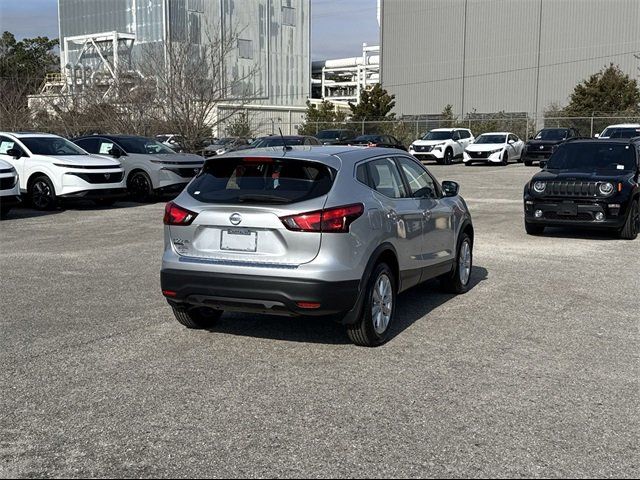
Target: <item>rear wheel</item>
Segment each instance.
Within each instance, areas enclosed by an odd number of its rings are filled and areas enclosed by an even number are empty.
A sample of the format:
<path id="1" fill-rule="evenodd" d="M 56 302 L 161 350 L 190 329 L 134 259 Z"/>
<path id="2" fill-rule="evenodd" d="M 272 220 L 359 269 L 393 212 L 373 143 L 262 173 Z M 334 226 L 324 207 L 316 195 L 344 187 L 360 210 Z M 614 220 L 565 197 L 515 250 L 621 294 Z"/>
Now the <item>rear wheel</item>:
<path id="1" fill-rule="evenodd" d="M 361 346 L 374 347 L 382 344 L 388 339 L 389 329 L 394 316 L 397 292 L 395 276 L 387 264 L 381 262 L 375 268 L 369 280 L 364 303 L 356 324 L 347 326 L 347 333 L 351 341 L 355 344 Z"/>
<path id="2" fill-rule="evenodd" d="M 127 183 L 127 187 L 133 199 L 140 202 L 147 202 L 152 200 L 154 196 L 154 192 L 151 180 L 147 173 L 142 171 L 137 171 L 130 175 Z"/>
<path id="3" fill-rule="evenodd" d="M 542 225 L 535 224 L 525 221 L 525 229 L 527 234 L 532 235 L 540 235 L 544 233 L 545 227 Z"/>
<path id="4" fill-rule="evenodd" d="M 213 327 L 221 316 L 223 312 L 220 310 L 216 310 L 206 307 L 192 307 L 172 306 L 174 315 L 178 322 L 190 329 L 203 329 Z"/>
<path id="5" fill-rule="evenodd" d="M 462 233 L 456 257 L 455 265 L 451 272 L 440 277 L 441 286 L 443 290 L 449 293 L 460 294 L 465 293 L 468 289 L 472 268 L 473 259 L 472 242 L 470 236 L 466 233 Z"/>
<path id="6" fill-rule="evenodd" d="M 28 188 L 29 199 L 32 206 L 38 210 L 52 210 L 56 208 L 58 202 L 53 184 L 49 178 L 45 176 L 39 176 L 31 182 Z"/>
<path id="7" fill-rule="evenodd" d="M 635 200 L 633 202 L 624 226 L 621 231 L 620 229 L 619 236 L 621 239 L 634 240 L 638 237 L 638 233 L 640 232 L 640 200 Z"/>

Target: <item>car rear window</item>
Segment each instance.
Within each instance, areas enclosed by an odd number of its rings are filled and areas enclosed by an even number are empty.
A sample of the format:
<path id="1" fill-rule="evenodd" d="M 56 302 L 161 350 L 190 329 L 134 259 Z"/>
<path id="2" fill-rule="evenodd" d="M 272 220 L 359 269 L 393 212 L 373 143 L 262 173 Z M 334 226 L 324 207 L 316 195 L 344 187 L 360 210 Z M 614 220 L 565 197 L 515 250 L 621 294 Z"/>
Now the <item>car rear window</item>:
<path id="1" fill-rule="evenodd" d="M 233 157 L 207 161 L 199 175 L 190 183 L 187 189 L 188 193 L 199 201 L 207 203 L 242 204 L 287 204 L 311 199 L 327 194 L 331 188 L 335 174 L 334 170 L 327 166 L 316 162 L 286 158 L 254 157 Z"/>

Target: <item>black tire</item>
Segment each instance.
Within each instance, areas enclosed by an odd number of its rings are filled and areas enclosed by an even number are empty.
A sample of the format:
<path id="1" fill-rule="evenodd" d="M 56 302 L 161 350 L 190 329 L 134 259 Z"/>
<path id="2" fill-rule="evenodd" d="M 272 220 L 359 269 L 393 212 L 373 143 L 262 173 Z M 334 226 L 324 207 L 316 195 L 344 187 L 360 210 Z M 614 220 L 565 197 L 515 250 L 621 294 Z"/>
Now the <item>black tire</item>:
<path id="1" fill-rule="evenodd" d="M 459 294 L 467 293 L 473 268 L 473 243 L 469 235 L 463 232 L 460 237 L 456 253 L 456 259 L 452 271 L 440 277 L 440 282 L 442 290 L 448 293 Z"/>
<path id="2" fill-rule="evenodd" d="M 394 317 L 397 298 L 397 282 L 395 276 L 389 266 L 385 263 L 379 263 L 374 269 L 369 279 L 363 304 L 357 320 L 355 324 L 347 326 L 347 333 L 349 338 L 355 345 L 369 347 L 379 346 L 388 340 L 390 329 Z M 389 318 L 384 327 L 383 316 L 377 318 L 381 322 L 377 330 L 375 325 L 376 319 L 373 315 L 373 310 L 377 305 L 380 309 L 380 304 L 384 299 L 379 301 L 374 298 L 374 291 L 381 281 L 386 284 L 382 277 L 386 277 L 390 291 L 385 290 L 384 298 L 390 298 L 386 296 L 390 294 L 391 306 L 390 310 L 383 306 L 380 312 L 381 316 L 386 310 L 389 314 Z"/>
<path id="3" fill-rule="evenodd" d="M 463 163 L 467 166 L 471 166 L 472 164 L 472 162 L 470 161 Z"/>
<path id="4" fill-rule="evenodd" d="M 453 153 L 451 149 L 447 149 L 446 151 L 445 149 L 444 160 L 444 164 L 447 165 L 451 165 L 453 162 Z"/>
<path id="5" fill-rule="evenodd" d="M 205 329 L 214 326 L 220 318 L 223 312 L 220 310 L 216 310 L 206 307 L 194 307 L 190 308 L 179 306 L 172 306 L 173 312 L 176 319 L 184 326 L 191 329 Z"/>
<path id="6" fill-rule="evenodd" d="M 530 235 L 541 235 L 544 233 L 545 227 L 546 226 L 535 224 L 525 221 L 525 229 L 527 234 Z"/>
<path id="7" fill-rule="evenodd" d="M 502 164 L 504 166 L 508 166 L 509 162 L 509 159 L 508 152 L 505 151 L 503 155 Z"/>
<path id="8" fill-rule="evenodd" d="M 534 164 L 531 161 L 525 160 L 524 163 L 525 166 L 530 167 Z"/>
<path id="9" fill-rule="evenodd" d="M 0 206 L 0 219 L 4 219 L 7 218 L 8 214 L 10 211 L 12 207 L 10 206 Z"/>
<path id="10" fill-rule="evenodd" d="M 47 176 L 42 175 L 35 178 L 29 183 L 28 190 L 28 194 L 29 202 L 34 209 L 42 211 L 48 211 L 53 210 L 58 206 L 58 201 L 53 184 Z"/>
<path id="11" fill-rule="evenodd" d="M 95 199 L 93 200 L 94 204 L 100 207 L 110 207 L 114 205 L 117 199 L 113 198 L 101 198 L 99 199 Z"/>
<path id="12" fill-rule="evenodd" d="M 619 238 L 629 240 L 634 240 L 637 238 L 640 231 L 640 200 L 634 200 L 632 204 L 623 228 L 619 232 Z"/>
<path id="13" fill-rule="evenodd" d="M 131 196 L 135 201 L 142 202 L 149 202 L 153 200 L 155 196 L 151 180 L 148 174 L 143 171 L 134 171 L 129 177 L 127 183 L 127 188 Z"/>

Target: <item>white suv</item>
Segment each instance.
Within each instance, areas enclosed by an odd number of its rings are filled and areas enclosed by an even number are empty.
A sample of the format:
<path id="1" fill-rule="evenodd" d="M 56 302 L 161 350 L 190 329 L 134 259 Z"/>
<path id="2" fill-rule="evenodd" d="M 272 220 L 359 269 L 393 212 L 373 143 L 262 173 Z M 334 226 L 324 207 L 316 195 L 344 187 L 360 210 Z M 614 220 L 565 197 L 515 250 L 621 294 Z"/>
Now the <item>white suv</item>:
<path id="1" fill-rule="evenodd" d="M 18 176 L 17 172 L 13 166 L 7 162 L 0 160 L 0 218 L 5 218 L 11 208 L 20 202 L 20 191 L 18 181 Z"/>
<path id="2" fill-rule="evenodd" d="M 430 131 L 421 138 L 413 142 L 409 148 L 409 153 L 413 155 L 421 161 L 430 160 L 435 160 L 439 164 L 450 165 L 454 159 L 462 159 L 464 150 L 474 141 L 474 137 L 471 131 L 467 129 L 455 128 L 439 128 Z"/>
<path id="3" fill-rule="evenodd" d="M 632 138 L 640 136 L 640 124 L 619 124 L 617 125 L 611 125 L 604 129 L 600 135 L 596 134 L 595 136 L 601 139 L 618 138 Z"/>
<path id="4" fill-rule="evenodd" d="M 59 136 L 39 133 L 10 133 L 0 132 L 0 160 L 6 161 L 16 169 L 19 176 L 20 191 L 27 196 L 32 206 L 40 210 L 50 210 L 56 207 L 60 198 L 84 198 L 93 200 L 97 205 L 110 205 L 126 194 L 124 171 L 118 160 L 90 154 L 71 142 Z"/>

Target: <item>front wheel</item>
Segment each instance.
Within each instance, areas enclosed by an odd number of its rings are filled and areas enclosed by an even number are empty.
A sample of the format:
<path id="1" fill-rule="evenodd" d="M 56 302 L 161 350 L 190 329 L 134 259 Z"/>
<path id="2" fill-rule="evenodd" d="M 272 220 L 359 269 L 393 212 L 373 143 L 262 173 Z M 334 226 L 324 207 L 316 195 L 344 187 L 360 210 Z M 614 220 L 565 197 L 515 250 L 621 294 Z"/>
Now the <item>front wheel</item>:
<path id="1" fill-rule="evenodd" d="M 530 161 L 525 160 L 524 163 L 525 166 L 530 167 L 534 164 Z"/>
<path id="2" fill-rule="evenodd" d="M 638 200 L 633 202 L 625 223 L 624 227 L 620 231 L 618 236 L 622 239 L 630 240 L 634 240 L 637 238 L 640 231 L 640 200 Z"/>
<path id="3" fill-rule="evenodd" d="M 450 165 L 452 164 L 453 154 L 451 150 L 449 149 L 448 148 L 445 152 L 444 157 L 444 164 L 446 165 Z"/>
<path id="4" fill-rule="evenodd" d="M 172 306 L 173 312 L 176 319 L 180 323 L 186 327 L 192 329 L 202 329 L 211 328 L 220 318 L 223 312 L 219 310 L 214 310 L 207 307 L 194 307 L 190 308 L 179 306 Z"/>
<path id="5" fill-rule="evenodd" d="M 471 166 L 472 164 L 472 162 L 470 161 L 463 163 L 467 166 Z"/>
<path id="6" fill-rule="evenodd" d="M 143 202 L 147 202 L 152 200 L 154 196 L 154 192 L 151 180 L 148 174 L 142 171 L 137 171 L 130 176 L 127 183 L 128 190 L 135 201 Z"/>
<path id="7" fill-rule="evenodd" d="M 56 207 L 58 202 L 54 187 L 50 179 L 45 176 L 40 176 L 32 181 L 28 188 L 28 194 L 31 205 L 36 209 L 44 211 L 49 210 L 54 210 Z"/>
<path id="8" fill-rule="evenodd" d="M 505 151 L 503 155 L 502 164 L 503 166 L 507 166 L 509 162 L 509 157 L 507 152 Z"/>
<path id="9" fill-rule="evenodd" d="M 473 259 L 472 242 L 470 236 L 466 233 L 462 233 L 461 236 L 454 266 L 451 272 L 440 277 L 441 286 L 445 292 L 457 294 L 462 294 L 468 291 L 469 284 L 472 268 Z"/>
<path id="10" fill-rule="evenodd" d="M 373 347 L 383 344 L 388 339 L 390 326 L 394 317 L 397 292 L 395 276 L 387 264 L 381 262 L 375 268 L 369 280 L 364 303 L 358 319 L 356 323 L 347 327 L 347 334 L 353 343 L 360 346 Z"/>

